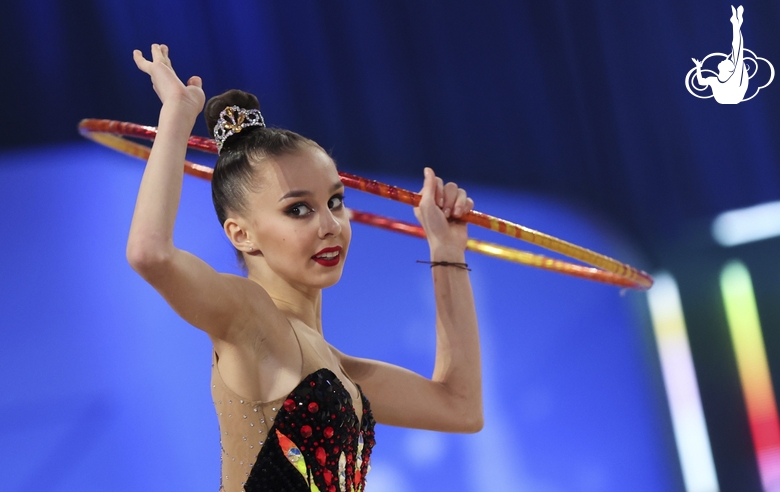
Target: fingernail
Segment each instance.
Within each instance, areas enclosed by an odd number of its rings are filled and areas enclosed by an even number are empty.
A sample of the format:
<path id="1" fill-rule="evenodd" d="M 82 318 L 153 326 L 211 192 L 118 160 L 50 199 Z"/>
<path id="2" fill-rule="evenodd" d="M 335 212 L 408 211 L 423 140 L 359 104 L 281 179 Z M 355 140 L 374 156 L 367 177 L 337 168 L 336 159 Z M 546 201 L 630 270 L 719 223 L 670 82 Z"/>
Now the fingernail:
<path id="1" fill-rule="evenodd" d="M 444 211 L 445 217 L 449 217 L 450 215 L 450 208 L 445 208 Z"/>
<path id="2" fill-rule="evenodd" d="M 441 206 L 443 206 L 443 199 L 441 196 L 438 201 L 438 205 Z"/>
<path id="3" fill-rule="evenodd" d="M 459 216 L 461 213 L 461 208 L 459 207 L 455 207 L 454 211 L 454 215 L 457 216 Z"/>

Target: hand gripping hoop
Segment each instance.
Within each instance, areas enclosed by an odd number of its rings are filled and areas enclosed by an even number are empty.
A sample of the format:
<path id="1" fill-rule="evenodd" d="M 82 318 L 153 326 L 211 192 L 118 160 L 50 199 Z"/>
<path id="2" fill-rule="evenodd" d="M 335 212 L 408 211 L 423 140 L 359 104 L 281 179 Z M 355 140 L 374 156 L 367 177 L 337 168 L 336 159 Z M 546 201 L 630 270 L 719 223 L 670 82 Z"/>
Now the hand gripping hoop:
<path id="1" fill-rule="evenodd" d="M 459 219 L 539 246 L 591 265 L 589 267 L 547 257 L 484 241 L 469 238 L 466 249 L 517 263 L 631 289 L 648 290 L 653 284 L 653 278 L 645 272 L 606 256 L 557 238 L 502 219 L 473 210 Z M 79 122 L 79 132 L 85 137 L 115 150 L 146 160 L 150 154 L 150 147 L 128 140 L 126 136 L 154 141 L 157 131 L 154 127 L 110 120 L 86 119 Z M 422 195 L 397 187 L 343 172 L 338 172 L 345 186 L 415 206 L 419 204 Z M 426 237 L 423 228 L 417 225 L 349 208 L 351 220 L 362 223 L 422 238 Z M 190 136 L 187 148 L 217 154 L 216 141 L 204 137 Z M 212 168 L 185 161 L 183 170 L 188 174 L 210 180 L 213 172 Z"/>

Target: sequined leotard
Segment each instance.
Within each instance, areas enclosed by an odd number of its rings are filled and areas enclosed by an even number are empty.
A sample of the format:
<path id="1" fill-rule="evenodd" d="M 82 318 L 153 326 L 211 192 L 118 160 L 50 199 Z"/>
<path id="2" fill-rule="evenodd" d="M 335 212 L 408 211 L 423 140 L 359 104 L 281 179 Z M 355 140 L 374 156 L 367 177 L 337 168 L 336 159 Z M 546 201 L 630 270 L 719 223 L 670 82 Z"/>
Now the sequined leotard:
<path id="1" fill-rule="evenodd" d="M 374 419 L 367 399 L 357 385 L 362 404 L 362 419 L 357 419 L 351 395 L 332 371 L 326 368 L 308 341 L 292 328 L 301 350 L 304 379 L 286 396 L 276 400 L 265 402 L 247 400 L 236 394 L 225 385 L 218 370 L 216 352 L 212 366 L 212 394 L 219 421 L 222 452 L 221 492 L 247 491 L 298 492 L 360 492 L 364 490 L 374 438 Z"/>

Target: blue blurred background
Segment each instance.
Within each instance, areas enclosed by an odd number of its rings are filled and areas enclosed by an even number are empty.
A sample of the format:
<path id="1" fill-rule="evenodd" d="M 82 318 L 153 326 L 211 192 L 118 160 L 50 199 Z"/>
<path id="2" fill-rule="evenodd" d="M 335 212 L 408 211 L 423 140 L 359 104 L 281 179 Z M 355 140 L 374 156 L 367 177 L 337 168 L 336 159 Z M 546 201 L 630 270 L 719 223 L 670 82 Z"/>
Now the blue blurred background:
<path id="1" fill-rule="evenodd" d="M 0 80 L 0 204 L 7 215 L 0 225 L 0 490 L 216 490 L 219 482 L 218 428 L 209 393 L 210 345 L 206 336 L 184 323 L 127 264 L 123 252 L 143 163 L 80 139 L 75 128 L 81 118 L 104 118 L 155 125 L 160 106 L 147 76 L 136 69 L 130 54 L 155 42 L 167 43 L 179 76 L 201 75 L 207 97 L 237 87 L 257 94 L 268 123 L 296 130 L 330 150 L 342 170 L 419 191 L 424 165 L 468 190 L 480 210 L 566 239 L 651 271 L 668 269 L 679 275 L 683 301 L 694 312 L 716 314 L 688 327 L 721 491 L 752 492 L 761 489 L 733 355 L 717 299 L 692 299 L 713 285 L 702 281 L 720 268 L 722 252 L 709 237 L 708 224 L 721 211 L 780 199 L 778 82 L 750 101 L 730 107 L 692 97 L 683 83 L 694 58 L 731 49 L 728 1 L 411 1 L 228 1 L 5 0 L 0 23 L 3 68 Z M 378 429 L 368 491 L 684 491 L 683 483 L 645 295 L 468 254 L 484 348 L 486 428 L 479 434 L 462 436 L 383 427 Z M 429 268 L 413 262 L 428 257 L 426 242 L 353 224 L 354 240 L 342 282 L 324 293 L 325 336 L 347 353 L 386 360 L 430 376 L 434 353 L 434 300 Z M 213 211 L 208 183 L 186 177 L 175 242 L 222 271 L 238 271 Z M 778 2 L 745 4 L 745 45 L 772 62 L 780 62 Z M 413 221 L 411 208 L 348 190 L 346 205 Z M 773 381 L 779 378 L 779 325 L 764 326 Z M 774 249 L 733 253 L 762 266 L 779 264 Z M 763 295 L 765 306 L 775 305 L 780 286 L 769 282 Z M 472 227 L 472 237 L 525 247 Z M 206 135 L 205 123 L 199 121 L 194 133 Z"/>

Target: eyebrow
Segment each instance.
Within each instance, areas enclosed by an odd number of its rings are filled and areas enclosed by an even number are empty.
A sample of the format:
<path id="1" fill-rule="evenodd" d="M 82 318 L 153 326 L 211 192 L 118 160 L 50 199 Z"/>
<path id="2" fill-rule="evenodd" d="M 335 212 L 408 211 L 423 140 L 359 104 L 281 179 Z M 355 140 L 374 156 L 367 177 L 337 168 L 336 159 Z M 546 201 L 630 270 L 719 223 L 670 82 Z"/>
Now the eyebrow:
<path id="1" fill-rule="evenodd" d="M 285 200 L 285 199 L 293 197 L 311 196 L 313 193 L 307 190 L 294 190 L 285 194 L 279 201 Z M 333 185 L 330 189 L 331 193 L 339 189 L 344 187 L 343 183 L 340 181 Z"/>

